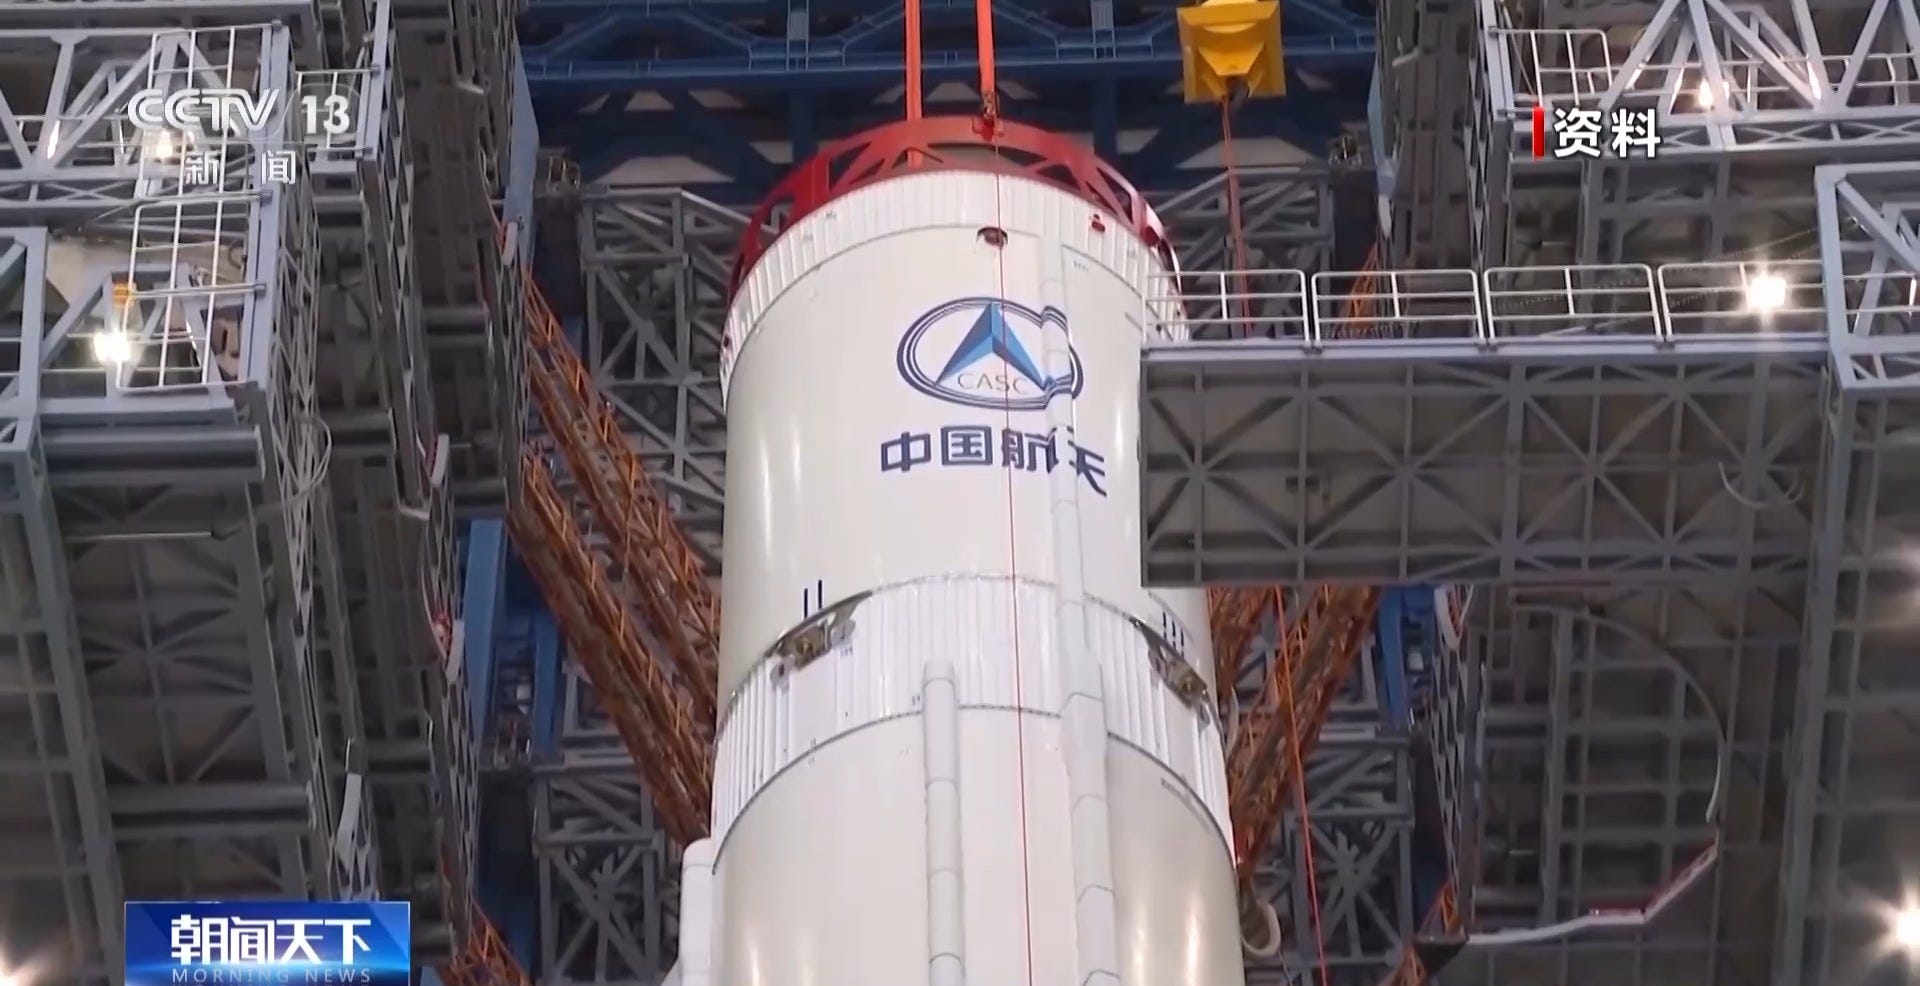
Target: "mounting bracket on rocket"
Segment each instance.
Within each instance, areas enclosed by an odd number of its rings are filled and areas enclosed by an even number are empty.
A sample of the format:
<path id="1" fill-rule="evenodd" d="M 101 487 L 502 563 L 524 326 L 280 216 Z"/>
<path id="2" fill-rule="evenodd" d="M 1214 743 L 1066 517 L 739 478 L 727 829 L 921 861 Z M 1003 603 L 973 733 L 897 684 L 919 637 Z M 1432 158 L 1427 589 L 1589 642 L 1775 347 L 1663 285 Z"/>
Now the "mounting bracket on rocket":
<path id="1" fill-rule="evenodd" d="M 871 595 L 871 591 L 865 591 L 848 597 L 828 606 L 797 624 L 774 642 L 765 654 L 765 658 L 777 658 L 780 662 L 773 671 L 776 677 L 801 669 L 841 644 L 850 636 L 855 626 L 852 616 L 855 609 Z"/>
<path id="2" fill-rule="evenodd" d="M 1210 697 L 1210 690 L 1201 675 L 1163 635 L 1139 619 L 1129 616 L 1128 620 L 1146 641 L 1149 658 L 1156 673 L 1181 701 L 1204 718 L 1212 715 L 1214 710 Z"/>

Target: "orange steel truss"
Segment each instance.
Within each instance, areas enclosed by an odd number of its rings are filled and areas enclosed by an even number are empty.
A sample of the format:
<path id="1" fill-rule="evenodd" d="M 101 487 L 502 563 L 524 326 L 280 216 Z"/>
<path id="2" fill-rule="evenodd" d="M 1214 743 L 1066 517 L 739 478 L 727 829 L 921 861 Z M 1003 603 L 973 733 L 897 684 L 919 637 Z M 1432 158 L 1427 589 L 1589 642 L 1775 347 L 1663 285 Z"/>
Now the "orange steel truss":
<path id="1" fill-rule="evenodd" d="M 707 831 L 712 769 L 711 750 L 693 724 L 686 694 L 666 678 L 602 563 L 581 535 L 580 512 L 563 497 L 542 453 L 530 450 L 522 459 L 523 485 L 521 500 L 510 513 L 509 529 L 565 637 L 569 652 L 585 673 L 601 705 L 631 753 L 667 834 L 682 846 L 697 839 Z"/>
<path id="2" fill-rule="evenodd" d="M 709 741 L 717 720 L 716 707 L 719 600 L 698 557 L 679 528 L 670 506 L 627 441 L 619 419 L 566 339 L 562 328 L 529 276 L 525 296 L 529 327 L 531 392 L 543 422 L 565 461 L 571 478 L 584 494 L 607 542 L 603 552 L 616 563 L 628 596 L 641 609 L 647 630 L 655 635 L 691 705 L 695 722 Z"/>
<path id="3" fill-rule="evenodd" d="M 1458 935 L 1464 926 L 1463 918 L 1458 911 L 1454 886 L 1450 881 L 1444 886 L 1430 911 L 1422 923 L 1422 930 L 1447 935 Z M 1382 986 L 1424 986 L 1431 976 L 1410 942 L 1403 947 L 1400 963 Z"/>
<path id="4" fill-rule="evenodd" d="M 1301 778 L 1301 766 L 1312 749 L 1338 694 L 1352 672 L 1371 632 L 1380 594 L 1376 587 L 1330 587 L 1304 594 L 1300 611 L 1287 620 L 1283 605 L 1285 594 L 1279 587 L 1209 589 L 1209 609 L 1223 719 L 1228 722 L 1226 701 L 1236 682 L 1239 665 L 1267 613 L 1280 617 L 1281 640 L 1260 700 L 1253 708 L 1241 711 L 1226 754 L 1230 814 L 1233 824 L 1238 875 L 1243 891 L 1251 886 L 1254 870 Z M 1343 315 L 1354 319 L 1375 310 L 1376 279 L 1370 274 L 1355 282 Z M 1383 335 L 1390 327 L 1370 322 L 1348 324 L 1346 335 Z M 1364 266 L 1370 272 L 1378 269 L 1377 247 Z"/>
<path id="5" fill-rule="evenodd" d="M 532 986 L 533 981 L 512 957 L 503 939 L 485 916 L 475 913 L 467 946 L 455 960 L 439 969 L 440 977 L 445 986 Z"/>
<path id="6" fill-rule="evenodd" d="M 1370 634 L 1379 596 L 1378 589 L 1324 588 L 1306 595 L 1302 609 L 1289 620 L 1282 611 L 1282 640 L 1259 702 L 1243 712 L 1227 755 L 1230 817 L 1234 827 L 1237 874 L 1243 889 L 1249 887 L 1262 853 L 1272 839 L 1286 805 L 1301 781 L 1301 767 Z"/>
<path id="7" fill-rule="evenodd" d="M 667 835 L 682 845 L 702 837 L 708 829 L 716 707 L 719 603 L 698 558 L 676 524 L 670 506 L 625 438 L 617 417 L 566 338 L 560 324 L 529 275 L 523 293 L 529 339 L 528 390 L 547 434 L 522 452 L 523 487 L 509 514 L 509 530 L 559 625 L 573 659 L 584 671 L 602 708 L 629 749 Z"/>
<path id="8" fill-rule="evenodd" d="M 619 432 L 616 421 L 529 275 L 523 296 L 532 349 L 528 365 L 529 389 L 549 437 L 532 440 L 521 452 L 521 487 L 511 499 L 507 526 L 569 646 L 635 761 L 668 835 L 684 845 L 705 833 L 710 800 L 718 625 L 718 601 L 656 488 Z M 520 968 L 489 919 L 475 906 L 461 950 L 439 973 L 446 986 L 531 986 L 532 979 Z M 550 466 L 564 462 L 575 495 L 568 496 Z"/>
<path id="9" fill-rule="evenodd" d="M 1240 666 L 1251 645 L 1263 616 L 1278 611 L 1280 590 L 1273 587 L 1247 588 L 1213 588 L 1208 589 L 1209 623 L 1214 650 L 1215 676 L 1222 722 L 1232 722 L 1231 697 L 1240 672 Z"/>

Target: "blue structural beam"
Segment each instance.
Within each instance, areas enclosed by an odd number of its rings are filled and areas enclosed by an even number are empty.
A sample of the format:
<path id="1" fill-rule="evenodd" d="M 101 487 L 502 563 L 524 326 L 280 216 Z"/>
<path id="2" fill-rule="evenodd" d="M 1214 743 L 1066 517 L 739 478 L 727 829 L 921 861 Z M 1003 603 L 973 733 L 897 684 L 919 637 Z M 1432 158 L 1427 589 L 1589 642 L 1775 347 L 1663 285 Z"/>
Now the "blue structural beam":
<path id="1" fill-rule="evenodd" d="M 483 581 L 493 606 L 491 631 L 477 647 L 484 652 L 486 694 L 478 703 L 488 749 L 510 760 L 538 763 L 557 755 L 558 716 L 564 693 L 561 643 L 557 624 L 546 608 L 531 577 L 511 551 L 502 547 L 495 556 L 493 546 L 476 537 L 470 539 L 469 559 L 476 567 L 469 569 L 468 616 L 470 628 L 477 599 L 472 586 Z M 498 556 L 505 561 L 488 576 L 476 570 L 478 563 Z M 475 529 L 497 522 L 475 521 Z M 476 649 L 470 636 L 469 654 Z"/>
<path id="2" fill-rule="evenodd" d="M 1433 667 L 1441 646 L 1437 618 L 1435 589 L 1431 586 L 1409 586 L 1389 589 L 1383 592 L 1376 620 L 1377 646 L 1374 651 L 1384 719 L 1389 729 L 1400 732 L 1411 730 L 1417 701 L 1431 685 Z"/>
<path id="3" fill-rule="evenodd" d="M 518 228 L 523 256 L 530 251 L 534 240 L 534 190 L 541 142 L 531 87 L 528 82 L 522 57 L 517 51 L 514 60 L 514 85 L 502 215 L 504 222 Z"/>
<path id="4" fill-rule="evenodd" d="M 1403 610 L 1405 601 L 1402 589 L 1384 591 L 1378 608 L 1376 622 L 1376 646 L 1373 651 L 1381 715 L 1386 727 L 1393 732 L 1405 732 L 1411 728 L 1410 707 L 1407 694 L 1406 657 L 1407 637 Z"/>
<path id="5" fill-rule="evenodd" d="M 1389 731 L 1410 735 L 1413 750 L 1415 818 L 1412 877 L 1415 913 L 1424 915 L 1432 906 L 1446 880 L 1448 869 L 1444 819 L 1435 772 L 1434 753 L 1424 735 L 1414 728 L 1414 713 L 1431 689 L 1435 662 L 1441 658 L 1442 646 L 1434 586 L 1408 586 L 1385 590 L 1377 614 L 1375 658 L 1384 724 Z"/>
<path id="6" fill-rule="evenodd" d="M 854 133 L 899 118 L 899 106 L 874 106 L 870 100 L 809 100 L 810 105 L 782 113 L 750 108 L 723 110 L 703 108 L 690 100 L 674 99 L 672 110 L 627 110 L 621 105 L 571 113 L 564 103 L 541 103 L 542 134 L 549 146 L 568 148 L 584 177 L 593 181 L 626 160 L 638 157 L 685 157 L 726 176 L 725 183 L 688 189 L 723 204 L 753 204 L 787 170 L 787 164 L 768 157 L 760 147 L 793 139 L 797 159 L 811 156 L 807 135 L 816 142 Z M 1023 123 L 1063 131 L 1092 132 L 1095 149 L 1137 184 L 1150 188 L 1183 188 L 1192 183 L 1169 177 L 1183 163 L 1221 140 L 1219 111 L 1172 102 L 1153 84 L 1103 82 L 1050 90 L 1044 98 L 1006 102 L 1006 115 Z M 1235 115 L 1235 139 L 1280 138 L 1314 156 L 1323 155 L 1328 141 L 1350 123 L 1365 118 L 1364 91 L 1313 92 L 1301 84 L 1298 96 L 1246 103 Z M 1153 131 L 1153 136 L 1139 147 L 1119 148 L 1121 129 Z"/>
<path id="7" fill-rule="evenodd" d="M 557 755 L 557 726 L 564 694 L 558 627 L 546 610 L 528 573 L 515 557 L 500 520 L 479 520 L 469 523 L 466 538 L 466 669 L 480 742 L 482 765 L 479 902 L 524 968 L 536 968 L 538 928 L 538 870 L 533 857 L 531 804 L 528 789 L 529 767 Z"/>
<path id="8" fill-rule="evenodd" d="M 686 157 L 723 178 L 688 190 L 733 206 L 753 203 L 789 167 L 790 159 L 770 160 L 761 147 L 791 144 L 793 161 L 812 156 L 818 143 L 899 118 L 899 100 L 876 97 L 898 87 L 905 74 L 903 10 L 892 0 L 531 0 L 521 28 L 525 69 L 546 146 L 564 147 L 590 181 L 633 157 Z M 1096 150 L 1142 187 L 1186 187 L 1170 173 L 1220 140 L 1219 114 L 1180 103 L 1181 57 L 1174 5 L 1054 3 L 1049 0 L 999 0 L 995 5 L 996 65 L 1005 115 L 1039 127 L 1092 133 Z M 1318 157 L 1333 136 L 1364 121 L 1374 47 L 1373 16 L 1365 0 L 1289 0 L 1283 20 L 1290 96 L 1253 102 L 1240 109 L 1236 137 L 1278 137 Z M 923 82 L 930 90 L 945 80 L 972 83 L 977 79 L 973 0 L 922 0 Z M 1120 151 L 1121 131 L 1154 130 L 1148 146 Z M 971 112 L 976 106 L 934 103 L 928 112 Z M 629 110 L 627 95 L 648 94 L 645 110 Z M 694 93 L 725 92 L 725 109 Z"/>
<path id="9" fill-rule="evenodd" d="M 532 0 L 523 34 L 527 76 L 536 97 L 707 88 L 737 92 L 877 88 L 896 84 L 904 77 L 903 10 L 893 2 L 848 9 L 847 21 L 823 35 L 787 16 L 768 18 L 765 0 Z M 1175 12 L 1169 8 L 1145 14 L 1136 23 L 1100 28 L 1059 21 L 1025 3 L 1005 2 L 995 4 L 996 70 L 1002 80 L 1030 83 L 1059 80 L 1147 78 L 1171 82 L 1179 78 L 1181 59 Z M 1373 64 L 1374 34 L 1371 20 L 1330 0 L 1315 0 L 1300 8 L 1290 3 L 1284 45 L 1288 62 L 1293 67 L 1365 69 Z M 932 0 L 923 4 L 925 82 L 976 80 L 980 61 L 964 28 L 975 16 L 972 2 Z M 818 4 L 799 8 L 816 19 L 823 13 Z"/>
<path id="10" fill-rule="evenodd" d="M 467 716 L 476 744 L 483 741 L 492 717 L 496 661 L 506 573 L 507 541 L 504 522 L 495 519 L 469 521 L 465 535 L 465 573 L 463 607 L 463 620 L 465 627 L 463 666 L 469 707 Z"/>

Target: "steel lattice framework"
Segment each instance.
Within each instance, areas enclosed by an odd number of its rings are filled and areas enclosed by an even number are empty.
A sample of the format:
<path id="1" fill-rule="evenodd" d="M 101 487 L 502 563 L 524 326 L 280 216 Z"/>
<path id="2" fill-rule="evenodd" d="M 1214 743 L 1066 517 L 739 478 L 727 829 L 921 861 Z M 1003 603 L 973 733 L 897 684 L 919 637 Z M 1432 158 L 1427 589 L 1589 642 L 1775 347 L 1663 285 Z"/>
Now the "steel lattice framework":
<path id="1" fill-rule="evenodd" d="M 497 964 L 472 902 L 475 752 L 462 684 L 446 662 L 459 641 L 459 574 L 453 562 L 453 495 L 498 503 L 500 465 L 519 444 L 519 417 L 514 320 L 485 317 L 501 279 L 491 206 L 500 178 L 487 162 L 423 149 L 504 147 L 515 40 L 505 4 L 274 0 L 213 4 L 42 0 L 0 8 L 0 293 L 4 293 L 5 534 L 0 534 L 6 791 L 0 950 L 55 981 L 94 984 L 118 977 L 121 902 L 129 898 L 409 898 L 415 903 L 417 959 L 435 965 L 476 947 L 448 970 L 456 982 Z M 127 116 L 136 91 L 237 88 L 293 108 L 302 97 L 338 98 L 348 122 L 304 143 L 284 111 L 265 130 L 139 130 Z M 499 96 L 448 103 L 449 92 L 479 83 Z M 297 148 L 290 180 L 277 174 L 276 152 Z"/>
<path id="2" fill-rule="evenodd" d="M 810 0 L 771 4 L 751 0 L 531 0 L 523 25 L 529 74 L 547 146 L 566 149 L 588 180 L 599 180 L 631 157 L 683 157 L 711 175 L 681 189 L 735 208 L 751 207 L 788 167 L 811 156 L 821 143 L 901 118 L 898 90 L 905 73 L 903 6 L 864 0 Z M 1178 187 L 1198 179 L 1175 174 L 1218 142 L 1219 122 L 1173 98 L 1181 64 L 1174 3 L 1157 0 L 1004 0 L 993 5 L 1000 46 L 996 59 L 1009 119 L 1056 130 L 1087 132 L 1100 155 L 1144 187 Z M 1284 137 L 1317 158 L 1342 127 L 1364 119 L 1366 73 L 1374 56 L 1372 6 L 1351 0 L 1313 0 L 1288 5 L 1286 48 L 1297 99 L 1250 104 L 1236 126 L 1242 137 Z M 972 0 L 923 2 L 929 104 L 964 113 L 978 108 L 978 94 L 960 94 L 976 74 Z"/>
<path id="3" fill-rule="evenodd" d="M 1464 649 L 1428 727 L 1443 774 L 1456 896 L 1469 931 L 1504 932 L 1510 946 L 1470 947 L 1440 975 L 1446 983 L 1872 983 L 1904 981 L 1883 947 L 1915 821 L 1911 678 L 1888 662 L 1911 624 L 1906 485 L 1920 462 L 1906 443 L 1916 264 L 1911 118 L 1914 7 L 1908 3 L 1738 5 L 1679 0 L 1646 6 L 1526 4 L 1449 7 L 1381 36 L 1407 53 L 1383 78 L 1396 223 L 1385 273 L 1266 271 L 1260 339 L 1155 348 L 1145 369 L 1150 575 L 1157 581 L 1479 582 Z M 1534 159 L 1526 120 L 1541 105 L 1655 109 L 1667 142 L 1655 161 Z M 1663 904 L 1639 930 L 1527 935 L 1601 909 Z M 1381 339 L 1351 340 L 1347 303 L 1366 292 Z M 1473 80 L 1470 97 L 1453 106 L 1423 79 Z M 1763 278 L 1783 296 L 1756 308 L 1748 291 Z M 1433 136 L 1465 128 L 1465 147 Z"/>
<path id="4" fill-rule="evenodd" d="M 1291 982 L 1314 960 L 1305 927 L 1319 912 L 1332 982 L 1375 986 L 1419 930 L 1488 935 L 1439 973 L 1444 983 L 1882 983 L 1900 974 L 1875 959 L 1916 818 L 1912 676 L 1897 659 L 1911 593 L 1910 520 L 1913 285 L 1920 274 L 1913 113 L 1919 14 L 1912 2 L 1456 2 L 1382 9 L 1374 147 L 1387 204 L 1385 250 L 1374 269 L 1336 270 L 1329 173 L 1311 168 L 1243 176 L 1250 272 L 1231 272 L 1223 181 L 1158 200 L 1191 272 L 1182 284 L 1148 286 L 1147 322 L 1183 319 L 1201 342 L 1153 349 L 1145 374 L 1149 578 L 1161 584 L 1460 584 L 1412 734 L 1378 720 L 1396 674 L 1364 660 L 1308 758 L 1309 829 L 1285 818 L 1256 883 L 1284 928 L 1279 954 L 1251 966 L 1256 979 Z M 713 370 L 731 249 L 750 195 L 736 185 L 667 190 L 566 185 L 584 279 L 577 345 L 690 534 L 709 559 L 718 532 L 722 434 Z M 652 827 L 611 824 L 642 793 L 587 692 L 573 684 L 571 748 L 540 780 L 547 961 L 567 982 L 649 982 L 671 940 L 671 856 Z M 640 66 L 596 61 L 597 47 L 675 11 L 593 5 L 592 20 L 545 29 L 536 80 L 588 125 L 647 130 L 641 109 L 603 95 L 674 89 L 674 72 L 734 70 L 777 47 L 799 61 L 759 62 L 806 98 L 721 112 L 668 100 L 683 133 L 755 138 L 898 66 L 819 39 L 811 7 L 773 38 L 745 12 L 716 10 L 681 24 L 688 49 Z M 1527 129 L 1536 108 L 1653 109 L 1666 143 L 1653 161 L 1534 158 Z M 1446 890 L 1416 886 L 1418 809 L 1430 788 L 1446 846 Z M 1267 624 L 1237 676 L 1249 705 L 1274 672 L 1260 662 L 1284 628 Z M 1171 311 L 1170 295 L 1221 297 L 1256 310 L 1254 339 L 1233 339 L 1236 304 Z M 770 179 L 771 161 L 738 153 L 706 163 L 751 185 Z M 1609 908 L 1630 930 L 1583 931 L 1571 922 Z M 1748 293 L 1765 280 L 1781 298 L 1756 311 Z M 587 8 L 552 2 L 546 16 L 582 18 Z M 1320 898 L 1299 878 L 1311 858 Z"/>

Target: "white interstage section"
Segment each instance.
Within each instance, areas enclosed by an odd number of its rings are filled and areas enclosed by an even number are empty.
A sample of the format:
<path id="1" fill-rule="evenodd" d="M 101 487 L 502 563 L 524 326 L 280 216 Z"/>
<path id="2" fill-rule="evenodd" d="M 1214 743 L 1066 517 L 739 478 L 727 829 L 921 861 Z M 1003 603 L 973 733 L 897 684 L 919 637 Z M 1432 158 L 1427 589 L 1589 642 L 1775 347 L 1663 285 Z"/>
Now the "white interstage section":
<path id="1" fill-rule="evenodd" d="M 1162 263 L 1130 230 L 1072 193 L 1021 178 L 955 170 L 909 173 L 858 189 L 798 220 L 758 261 L 734 298 L 723 370 L 729 444 L 719 736 L 712 837 L 688 852 L 679 975 L 684 986 L 1007 986 L 1226 986 L 1243 982 L 1204 595 L 1142 588 L 1137 440 L 1141 286 Z"/>

